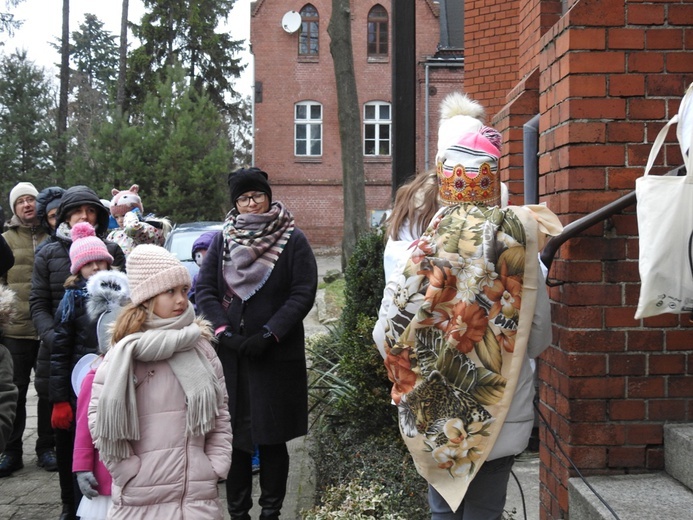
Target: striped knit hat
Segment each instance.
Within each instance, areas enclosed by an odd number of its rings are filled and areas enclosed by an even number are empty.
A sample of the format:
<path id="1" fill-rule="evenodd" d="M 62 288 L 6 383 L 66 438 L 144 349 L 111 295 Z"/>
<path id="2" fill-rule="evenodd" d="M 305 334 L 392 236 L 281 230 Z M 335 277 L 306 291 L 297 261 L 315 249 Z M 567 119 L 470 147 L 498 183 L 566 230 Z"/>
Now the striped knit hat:
<path id="1" fill-rule="evenodd" d="M 74 225 L 71 231 L 72 242 L 69 252 L 71 263 L 70 270 L 72 274 L 76 274 L 87 264 L 94 261 L 106 261 L 110 266 L 114 260 L 108 251 L 106 244 L 100 239 L 96 237 L 94 228 L 89 223 L 83 222 Z"/>
<path id="2" fill-rule="evenodd" d="M 191 285 L 191 279 L 188 271 L 174 255 L 162 247 L 149 244 L 145 244 L 135 247 L 127 258 L 126 265 L 126 271 L 129 283 L 132 304 L 139 305 L 172 288 L 182 285 Z"/>

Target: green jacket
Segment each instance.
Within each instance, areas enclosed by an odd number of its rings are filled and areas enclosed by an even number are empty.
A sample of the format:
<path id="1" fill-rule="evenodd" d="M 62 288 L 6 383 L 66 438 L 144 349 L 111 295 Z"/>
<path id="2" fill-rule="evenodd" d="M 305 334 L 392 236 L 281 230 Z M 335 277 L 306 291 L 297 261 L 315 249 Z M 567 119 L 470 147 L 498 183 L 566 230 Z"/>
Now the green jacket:
<path id="1" fill-rule="evenodd" d="M 9 229 L 2 234 L 13 252 L 15 259 L 14 266 L 6 273 L 6 283 L 16 293 L 17 303 L 17 315 L 13 322 L 5 328 L 3 332 L 6 337 L 21 339 L 38 339 L 30 314 L 29 301 L 35 249 L 47 236 L 41 225 L 31 226 L 26 226 L 14 215 L 9 223 Z"/>

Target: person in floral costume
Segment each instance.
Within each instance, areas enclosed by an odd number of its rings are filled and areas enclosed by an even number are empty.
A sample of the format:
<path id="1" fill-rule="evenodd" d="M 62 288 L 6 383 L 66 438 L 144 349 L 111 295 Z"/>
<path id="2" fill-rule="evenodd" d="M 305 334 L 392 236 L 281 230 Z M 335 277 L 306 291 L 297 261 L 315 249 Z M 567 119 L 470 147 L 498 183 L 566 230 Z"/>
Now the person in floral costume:
<path id="1" fill-rule="evenodd" d="M 373 336 L 393 383 L 391 397 L 398 410 L 400 431 L 420 474 L 428 481 L 431 520 L 500 520 L 514 457 L 526 448 L 533 424 L 534 375 L 531 360 L 551 344 L 550 305 L 537 255 L 547 236 L 558 234 L 562 229 L 558 218 L 544 206 L 507 206 L 501 203 L 501 183 L 498 170 L 501 140 L 499 132 L 480 123 L 484 119 L 478 104 L 457 92 L 443 100 L 436 164 L 441 208 L 420 237 L 412 242 L 388 283 Z"/>

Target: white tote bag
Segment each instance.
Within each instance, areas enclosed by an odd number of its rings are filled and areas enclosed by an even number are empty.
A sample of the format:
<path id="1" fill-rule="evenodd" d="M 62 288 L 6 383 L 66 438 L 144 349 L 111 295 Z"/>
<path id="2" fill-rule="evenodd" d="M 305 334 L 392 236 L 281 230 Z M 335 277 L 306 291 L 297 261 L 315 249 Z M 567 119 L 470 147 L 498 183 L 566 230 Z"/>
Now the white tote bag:
<path id="1" fill-rule="evenodd" d="M 679 111 L 660 132 L 653 145 L 644 175 L 636 180 L 637 218 L 639 233 L 639 270 L 641 281 L 640 297 L 634 318 L 638 319 L 668 313 L 680 313 L 693 312 L 693 164 L 691 148 L 693 141 L 693 85 L 691 83 L 682 101 Z M 687 176 L 668 176 L 648 175 L 671 125 L 677 123 L 677 135 L 687 171 Z"/>

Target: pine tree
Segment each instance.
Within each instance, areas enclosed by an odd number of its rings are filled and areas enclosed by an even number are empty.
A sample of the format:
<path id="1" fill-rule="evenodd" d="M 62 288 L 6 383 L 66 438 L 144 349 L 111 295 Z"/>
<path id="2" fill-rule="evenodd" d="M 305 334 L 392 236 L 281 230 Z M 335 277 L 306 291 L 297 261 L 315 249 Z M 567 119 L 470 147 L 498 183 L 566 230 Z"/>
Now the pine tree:
<path id="1" fill-rule="evenodd" d="M 238 57 L 234 57 L 240 50 L 242 41 L 231 40 L 230 34 L 215 31 L 221 21 L 226 19 L 236 0 L 143 0 L 148 11 L 143 17 L 139 26 L 133 26 L 133 33 L 144 43 L 130 56 L 130 70 L 128 74 L 128 90 L 137 103 L 142 103 L 147 93 L 152 91 L 158 80 L 162 79 L 167 67 L 179 63 L 183 66 L 191 84 L 200 94 L 205 93 L 217 107 L 232 114 L 238 113 L 238 95 L 233 88 L 232 79 L 238 78 L 243 68 Z"/>
<path id="2" fill-rule="evenodd" d="M 147 96 L 140 113 L 129 118 L 116 110 L 102 125 L 93 139 L 88 160 L 81 164 L 83 175 L 94 179 L 91 185 L 100 193 L 108 193 L 112 187 L 122 188 L 139 183 L 145 209 L 170 218 L 174 222 L 222 219 L 228 204 L 225 179 L 233 164 L 233 151 L 226 127 L 217 108 L 205 94 L 199 94 L 188 83 L 182 68 L 174 67 L 167 71 L 168 81 L 158 83 L 156 91 Z"/>
<path id="3" fill-rule="evenodd" d="M 6 194 L 19 181 L 31 181 L 43 186 L 54 174 L 54 165 L 51 153 L 51 146 L 55 133 L 55 114 L 54 93 L 45 71 L 28 60 L 26 51 L 22 50 L 0 59 L 0 191 Z"/>

